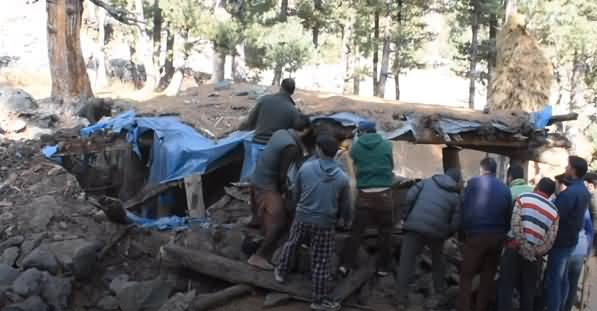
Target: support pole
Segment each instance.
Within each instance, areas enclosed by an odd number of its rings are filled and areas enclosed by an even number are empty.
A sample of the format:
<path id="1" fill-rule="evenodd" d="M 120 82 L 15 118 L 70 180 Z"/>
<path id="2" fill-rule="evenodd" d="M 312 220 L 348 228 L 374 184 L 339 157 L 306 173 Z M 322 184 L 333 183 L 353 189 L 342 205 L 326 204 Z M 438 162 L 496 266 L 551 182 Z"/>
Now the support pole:
<path id="1" fill-rule="evenodd" d="M 452 146 L 448 146 L 442 149 L 442 156 L 443 166 L 444 172 L 451 168 L 456 168 L 460 170 L 461 166 L 459 157 L 459 153 L 461 149 L 460 147 Z"/>

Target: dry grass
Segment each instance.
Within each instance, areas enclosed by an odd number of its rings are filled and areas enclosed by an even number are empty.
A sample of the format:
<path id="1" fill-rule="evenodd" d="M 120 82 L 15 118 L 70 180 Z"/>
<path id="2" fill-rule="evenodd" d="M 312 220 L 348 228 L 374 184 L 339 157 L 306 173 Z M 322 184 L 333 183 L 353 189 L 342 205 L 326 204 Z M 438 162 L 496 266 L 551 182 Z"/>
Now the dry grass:
<path id="1" fill-rule="evenodd" d="M 530 112 L 542 110 L 549 102 L 549 97 L 553 79 L 553 67 L 536 40 L 525 27 L 525 18 L 521 15 L 516 15 L 511 17 L 497 37 L 497 53 L 496 76 L 489 90 L 490 95 L 487 107 L 491 111 L 519 109 Z"/>

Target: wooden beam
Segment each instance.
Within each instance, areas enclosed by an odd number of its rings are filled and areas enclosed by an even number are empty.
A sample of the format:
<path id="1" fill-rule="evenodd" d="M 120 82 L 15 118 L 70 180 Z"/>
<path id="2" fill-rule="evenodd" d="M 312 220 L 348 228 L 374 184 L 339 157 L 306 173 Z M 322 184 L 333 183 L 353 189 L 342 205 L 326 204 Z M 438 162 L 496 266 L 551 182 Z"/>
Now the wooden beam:
<path id="1" fill-rule="evenodd" d="M 234 260 L 211 253 L 207 251 L 197 250 L 189 250 L 181 246 L 169 244 L 163 247 L 163 252 L 165 255 L 165 262 L 177 264 L 197 272 L 232 283 L 241 284 L 250 284 L 260 288 L 268 289 L 298 297 L 303 297 L 307 299 L 311 297 L 311 282 L 300 278 L 294 278 L 290 275 L 286 283 L 282 284 L 275 281 L 271 271 L 264 271 L 249 265 L 244 262 Z M 345 279 L 338 281 L 333 288 L 332 296 L 340 302 L 344 300 L 374 276 L 376 268 L 376 261 L 375 257 L 370 257 L 366 264 L 360 269 L 355 271 Z"/>
<path id="2" fill-rule="evenodd" d="M 248 285 L 241 284 L 235 285 L 214 293 L 200 295 L 192 302 L 190 310 L 207 310 L 218 306 L 223 305 L 238 297 L 246 295 L 252 291 L 252 287 Z"/>
<path id="3" fill-rule="evenodd" d="M 201 218 L 205 216 L 206 211 L 204 199 L 203 195 L 202 176 L 201 174 L 194 174 L 184 178 L 185 191 L 186 195 L 188 215 L 195 218 Z"/>
<path id="4" fill-rule="evenodd" d="M 134 208 L 144 203 L 148 200 L 172 188 L 177 187 L 182 185 L 182 181 L 174 181 L 166 183 L 159 184 L 153 187 L 144 189 L 138 193 L 131 199 L 123 203 L 123 209 L 129 210 Z"/>
<path id="5" fill-rule="evenodd" d="M 568 121 L 573 121 L 578 119 L 578 113 L 568 113 L 570 114 L 559 115 L 555 115 L 550 118 L 547 125 L 551 125 L 555 123 L 563 122 Z"/>

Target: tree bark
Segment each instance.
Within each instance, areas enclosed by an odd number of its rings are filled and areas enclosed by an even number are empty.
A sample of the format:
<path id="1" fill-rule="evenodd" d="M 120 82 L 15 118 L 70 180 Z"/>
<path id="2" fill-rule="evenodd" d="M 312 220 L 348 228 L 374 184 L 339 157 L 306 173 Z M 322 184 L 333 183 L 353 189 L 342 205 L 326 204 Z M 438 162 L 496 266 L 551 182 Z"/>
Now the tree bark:
<path id="1" fill-rule="evenodd" d="M 167 87 L 175 73 L 175 69 L 173 65 L 174 55 L 174 50 L 175 36 L 173 32 L 168 29 L 167 28 L 166 51 L 166 57 L 165 62 L 163 68 L 163 74 L 160 80 L 159 87 L 161 90 Z"/>
<path id="2" fill-rule="evenodd" d="M 472 3 L 473 6 L 471 14 L 472 20 L 471 26 L 472 36 L 470 50 L 469 86 L 469 108 L 474 110 L 475 106 L 476 80 L 477 76 L 477 69 L 478 39 L 479 25 L 480 5 L 479 0 L 473 0 Z"/>
<path id="3" fill-rule="evenodd" d="M 400 100 L 401 95 L 400 84 L 401 62 L 401 48 L 402 24 L 402 20 L 403 0 L 398 0 L 397 3 L 398 7 L 397 18 L 397 22 L 398 30 L 397 39 L 395 43 L 395 54 L 393 67 L 394 71 L 395 89 L 395 99 Z"/>
<path id="4" fill-rule="evenodd" d="M 374 17 L 374 36 L 373 40 L 374 40 L 373 44 L 374 48 L 373 55 L 373 65 L 372 72 L 373 90 L 374 96 L 377 96 L 378 86 L 378 73 L 379 51 L 379 26 L 380 10 L 376 9 Z"/>
<path id="5" fill-rule="evenodd" d="M 287 21 L 288 9 L 288 0 L 281 0 L 280 5 L 280 10 L 279 19 L 281 22 L 285 22 Z"/>
<path id="6" fill-rule="evenodd" d="M 319 44 L 319 40 L 320 28 L 319 21 L 317 21 L 314 25 L 313 29 L 312 30 L 312 40 L 315 48 L 318 48 Z M 321 11 L 322 9 L 322 0 L 314 0 L 314 7 L 315 11 Z"/>
<path id="7" fill-rule="evenodd" d="M 378 85 L 377 96 L 384 98 L 385 96 L 385 89 L 387 78 L 389 74 L 389 69 L 390 49 L 392 18 L 391 20 L 392 4 L 392 0 L 386 0 L 386 14 L 384 18 L 384 30 L 383 47 L 381 64 L 380 71 L 380 75 L 378 81 Z"/>
<path id="8" fill-rule="evenodd" d="M 136 59 L 135 63 L 139 62 L 142 63 L 145 68 L 146 76 L 146 80 L 143 87 L 144 90 L 153 92 L 155 90 L 157 83 L 157 79 L 155 67 L 153 60 L 152 44 L 150 43 L 150 39 L 147 34 L 147 32 L 143 8 L 143 0 L 135 0 L 135 13 L 139 22 L 137 32 L 135 52 L 136 50 Z"/>
<path id="9" fill-rule="evenodd" d="M 489 46 L 488 68 L 487 95 L 486 93 L 487 98 L 487 102 L 489 101 L 491 94 L 490 89 L 495 77 L 495 71 L 497 59 L 497 49 L 496 45 L 497 33 L 498 21 L 496 13 L 491 13 L 489 20 L 489 40 L 490 48 Z"/>
<path id="10" fill-rule="evenodd" d="M 354 62 L 353 83 L 353 94 L 355 95 L 359 95 L 360 93 L 360 86 L 361 78 L 359 73 L 357 73 L 357 70 L 359 70 L 360 62 L 360 56 L 358 43 L 354 39 L 353 42 L 353 52 Z"/>
<path id="11" fill-rule="evenodd" d="M 225 63 L 226 55 L 222 53 L 216 48 L 214 49 L 213 66 L 213 70 L 212 81 L 213 83 L 217 83 L 220 81 L 224 80 L 225 76 Z"/>
<path id="12" fill-rule="evenodd" d="M 343 42 L 342 46 L 343 50 L 342 54 L 343 58 L 344 69 L 343 94 L 350 94 L 354 88 L 351 84 L 355 80 L 353 78 L 355 69 L 354 64 L 354 60 L 356 56 L 352 48 L 353 44 L 353 30 L 354 26 L 355 16 L 354 12 L 350 12 L 348 20 L 344 26 L 343 35 Z"/>
<path id="13" fill-rule="evenodd" d="M 274 70 L 274 76 L 272 82 L 272 86 L 276 86 L 280 85 L 282 78 L 282 66 L 278 64 L 276 64 L 276 66 Z"/>
<path id="14" fill-rule="evenodd" d="M 153 61 L 155 73 L 156 80 L 159 80 L 161 77 L 160 68 L 161 44 L 162 22 L 163 21 L 162 16 L 162 12 L 160 6 L 160 0 L 154 0 L 153 9 Z"/>
<path id="15" fill-rule="evenodd" d="M 82 19 L 83 7 L 83 2 L 80 0 L 52 0 L 47 2 L 47 23 L 48 51 L 52 84 L 51 96 L 56 98 L 68 101 L 72 98 L 76 97 L 85 98 L 93 96 L 90 82 L 82 53 L 80 41 L 80 31 Z"/>

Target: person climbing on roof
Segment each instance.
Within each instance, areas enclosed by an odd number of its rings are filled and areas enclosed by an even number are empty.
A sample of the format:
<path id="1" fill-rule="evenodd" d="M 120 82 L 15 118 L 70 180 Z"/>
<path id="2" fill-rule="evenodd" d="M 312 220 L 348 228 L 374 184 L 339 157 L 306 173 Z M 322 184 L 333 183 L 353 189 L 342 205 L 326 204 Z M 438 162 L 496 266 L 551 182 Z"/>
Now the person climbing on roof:
<path id="1" fill-rule="evenodd" d="M 475 310 L 480 311 L 488 309 L 489 301 L 495 288 L 495 278 L 503 243 L 509 230 L 513 204 L 511 191 L 503 182 L 496 177 L 497 167 L 496 161 L 491 158 L 485 158 L 480 163 L 480 176 L 476 177 L 469 181 L 464 192 L 461 229 L 463 233 L 463 261 L 461 267 L 460 300 L 460 310 L 465 311 Z M 473 279 L 478 272 L 480 276 L 480 284 L 475 305 L 472 304 L 473 284 Z"/>
<path id="2" fill-rule="evenodd" d="M 408 191 L 406 201 L 408 208 L 404 216 L 403 236 L 398 271 L 398 310 L 406 310 L 408 303 L 408 285 L 415 270 L 416 259 L 426 245 L 430 246 L 432 257 L 434 292 L 434 296 L 426 302 L 425 307 L 429 309 L 435 309 L 441 306 L 445 301 L 444 294 L 447 287 L 445 281 L 445 266 L 443 258 L 444 244 L 447 238 L 458 231 L 460 223 L 461 198 L 460 194 L 462 181 L 460 170 L 452 167 L 443 175 L 437 175 L 419 182 Z"/>
<path id="3" fill-rule="evenodd" d="M 540 309 L 535 304 L 536 293 L 538 289 L 537 285 L 541 279 L 542 258 L 552 247 L 558 231 L 559 217 L 557 208 L 550 199 L 556 189 L 556 183 L 549 178 L 542 178 L 537 185 L 533 192 L 526 192 L 518 194 L 513 211 L 511 221 L 511 229 L 508 234 L 501 259 L 500 266 L 497 307 L 499 311 L 508 311 L 513 310 L 513 295 L 514 289 L 518 289 L 520 300 L 520 310 L 533 310 Z"/>
<path id="4" fill-rule="evenodd" d="M 354 167 L 358 192 L 356 200 L 355 217 L 352 225 L 351 236 L 343 250 L 341 260 L 340 273 L 347 275 L 351 269 L 357 268 L 357 254 L 361 245 L 363 232 L 369 223 L 373 224 L 379 229 L 378 240 L 378 253 L 377 272 L 379 276 L 387 276 L 391 270 L 392 249 L 391 236 L 394 225 L 393 211 L 394 207 L 392 189 L 394 178 L 393 170 L 394 166 L 392 143 L 376 132 L 376 123 L 369 121 L 363 121 L 358 124 L 359 137 L 352 147 L 351 151 Z"/>
<path id="5" fill-rule="evenodd" d="M 296 198 L 297 204 L 295 217 L 291 228 L 289 237 L 282 249 L 280 256 L 280 263 L 274 271 L 274 277 L 277 282 L 284 283 L 297 249 L 304 242 L 309 243 L 311 259 L 312 300 L 311 310 L 319 310 L 334 311 L 339 310 L 341 306 L 329 296 L 329 283 L 332 258 L 335 254 L 335 229 L 339 220 L 344 223 L 351 218 L 350 212 L 350 190 L 349 179 L 334 159 L 338 149 L 338 141 L 330 135 L 319 135 L 316 141 L 316 151 L 318 157 L 307 162 L 299 169 L 296 182 Z"/>
<path id="6" fill-rule="evenodd" d="M 260 97 L 246 120 L 239 126 L 239 130 L 255 130 L 250 149 L 245 151 L 245 159 L 241 174 L 241 180 L 246 180 L 252 173 L 259 157 L 270 138 L 277 130 L 292 128 L 294 120 L 298 117 L 300 113 L 291 97 L 294 93 L 295 89 L 295 81 L 290 78 L 282 80 L 279 92 L 275 94 L 267 95 Z M 246 160 L 251 159 L 252 161 Z"/>
<path id="7" fill-rule="evenodd" d="M 507 181 L 511 191 L 513 202 L 523 193 L 533 192 L 533 187 L 529 185 L 524 176 L 524 169 L 521 165 L 514 164 L 509 167 L 507 174 Z"/>
<path id="8" fill-rule="evenodd" d="M 273 270 L 273 266 L 269 262 L 281 237 L 287 232 L 291 213 L 290 209 L 290 183 L 288 179 L 289 170 L 293 165 L 297 170 L 303 162 L 303 145 L 302 140 L 309 135 L 311 130 L 309 117 L 302 115 L 294 121 L 293 129 L 288 130 L 284 129 L 276 131 L 269 141 L 257 163 L 256 168 L 252 176 L 252 185 L 251 190 L 253 219 L 251 223 L 260 225 L 264 234 L 264 240 L 256 253 L 249 258 L 248 263 L 265 270 Z"/>

